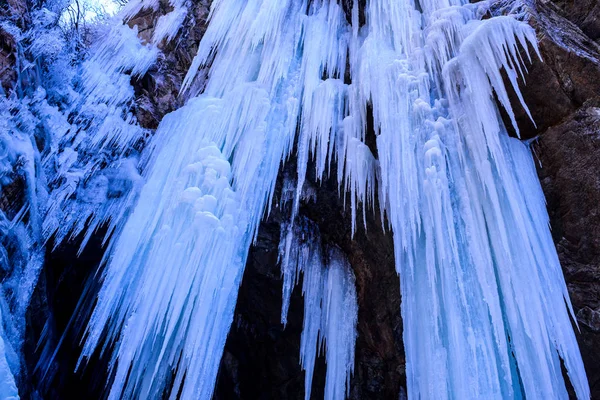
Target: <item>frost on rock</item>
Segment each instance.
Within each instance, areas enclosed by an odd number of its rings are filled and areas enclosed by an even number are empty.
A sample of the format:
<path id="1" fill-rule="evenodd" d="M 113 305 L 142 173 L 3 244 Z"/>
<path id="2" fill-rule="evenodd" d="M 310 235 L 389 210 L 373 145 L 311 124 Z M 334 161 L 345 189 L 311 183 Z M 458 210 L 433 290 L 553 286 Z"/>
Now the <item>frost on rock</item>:
<path id="1" fill-rule="evenodd" d="M 151 41 L 156 44 L 160 43 L 163 39 L 169 41 L 173 39 L 179 30 L 188 12 L 187 7 L 180 4 L 182 0 L 175 0 L 170 3 L 174 7 L 173 11 L 158 18 L 157 24 L 154 30 L 154 33 Z"/>
<path id="2" fill-rule="evenodd" d="M 305 400 L 310 399 L 315 362 L 319 351 L 324 350 L 327 366 L 325 391 L 324 398 L 328 400 L 338 399 L 342 400 L 349 395 L 351 376 L 354 370 L 355 345 L 357 333 L 356 329 L 358 309 L 354 276 L 350 265 L 340 249 L 328 246 L 323 252 L 320 235 L 317 227 L 310 220 L 300 217 L 294 223 L 284 224 L 281 229 L 280 254 L 281 268 L 284 281 L 283 288 L 282 323 L 286 323 L 291 293 L 301 274 L 303 277 L 302 290 L 304 301 L 304 316 L 300 347 L 300 362 L 305 374 Z"/>
<path id="3" fill-rule="evenodd" d="M 39 167 L 40 157 L 35 141 L 34 131 L 38 120 L 31 108 L 38 106 L 36 98 L 22 100 L 0 98 L 0 198 L 2 205 L 0 212 L 0 339 L 2 343 L 0 355 L 0 379 L 6 382 L 6 393 L 9 399 L 13 392 L 11 388 L 16 380 L 23 377 L 23 367 L 22 350 L 25 339 L 26 321 L 26 312 L 44 260 L 44 249 L 40 228 L 43 208 L 39 205 L 44 203 L 47 194 L 44 187 L 43 172 Z"/>
<path id="4" fill-rule="evenodd" d="M 76 237 L 84 231 L 83 248 L 96 229 L 104 223 L 110 222 L 109 235 L 113 231 L 132 203 L 139 190 L 140 177 L 137 168 L 138 162 L 135 145 L 147 137 L 147 132 L 139 126 L 131 110 L 134 94 L 130 81 L 131 77 L 143 75 L 156 59 L 158 51 L 154 47 L 142 44 L 137 36 L 137 27 L 131 28 L 124 24 L 115 26 L 107 32 L 106 38 L 92 50 L 92 56 L 82 64 L 80 72 L 75 82 L 76 93 L 70 107 L 73 122 L 58 144 L 55 157 L 47 160 L 52 163 L 48 168 L 53 169 L 49 184 L 52 189 L 43 228 L 45 237 L 53 236 L 56 247 L 65 239 Z"/>

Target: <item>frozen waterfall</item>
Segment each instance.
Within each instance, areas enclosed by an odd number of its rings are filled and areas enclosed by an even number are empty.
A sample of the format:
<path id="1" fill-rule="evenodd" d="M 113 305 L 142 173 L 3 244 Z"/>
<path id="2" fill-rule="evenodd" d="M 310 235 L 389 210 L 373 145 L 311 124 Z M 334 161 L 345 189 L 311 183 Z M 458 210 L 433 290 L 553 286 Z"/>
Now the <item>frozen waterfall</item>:
<path id="1" fill-rule="evenodd" d="M 512 15 L 492 16 L 490 0 L 471 4 L 465 0 L 366 0 L 364 24 L 359 19 L 359 0 L 354 0 L 349 19 L 337 0 L 212 0 L 208 26 L 180 92 L 190 98 L 184 106 L 164 117 L 144 153 L 142 178 L 123 150 L 145 136 L 127 109 L 134 94 L 128 78 L 143 75 L 158 57 L 157 42 L 174 38 L 187 14 L 186 1 L 170 0 L 172 10 L 160 18 L 151 40 L 144 44 L 125 22 L 145 8 L 157 8 L 157 0 L 130 0 L 104 41 L 84 65 L 79 97 L 72 104 L 81 111 L 65 125 L 64 136 L 76 143 L 63 152 L 55 180 L 62 185 L 49 194 L 49 205 L 39 231 L 47 238 L 54 234 L 58 241 L 85 231 L 87 241 L 96 227 L 108 220 L 115 235 L 106 254 L 100 293 L 85 332 L 80 367 L 97 351 L 111 351 L 109 399 L 211 399 L 249 250 L 264 216 L 271 210 L 280 167 L 292 156 L 297 160 L 289 225 L 283 226 L 280 253 L 283 281 L 282 324 L 286 323 L 290 294 L 299 277 L 303 274 L 304 323 L 300 346 L 306 398 L 310 398 L 315 359 L 323 349 L 327 364 L 325 399 L 343 399 L 349 394 L 354 364 L 358 302 L 353 269 L 341 249 L 322 245 L 318 229 L 298 214 L 309 166 L 315 165 L 317 181 L 325 179 L 335 163 L 340 193 L 349 193 L 353 232 L 361 228 L 361 217 L 379 203 L 382 222 L 393 236 L 396 268 L 400 278 L 408 397 L 412 399 L 568 399 L 561 361 L 580 400 L 591 396 L 572 326 L 573 312 L 550 231 L 544 200 L 528 145 L 508 135 L 499 107 L 506 113 L 514 129 L 519 132 L 505 82 L 528 110 L 518 88 L 532 57 L 539 57 L 534 29 Z M 104 165 L 88 155 L 113 148 L 120 157 L 113 174 L 133 188 L 128 196 L 112 199 Z M 71 202 L 78 181 L 91 176 L 86 202 Z M 14 386 L 0 336 L 0 380 Z M 367 134 L 376 136 L 376 157 L 367 144 Z M 368 113 L 372 112 L 374 132 L 367 132 Z"/>

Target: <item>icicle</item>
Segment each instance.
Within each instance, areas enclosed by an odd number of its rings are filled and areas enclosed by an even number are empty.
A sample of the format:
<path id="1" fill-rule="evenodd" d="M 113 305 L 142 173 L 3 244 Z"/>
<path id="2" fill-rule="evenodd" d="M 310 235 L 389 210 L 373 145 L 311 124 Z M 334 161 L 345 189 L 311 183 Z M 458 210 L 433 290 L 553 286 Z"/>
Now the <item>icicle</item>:
<path id="1" fill-rule="evenodd" d="M 322 337 L 322 325 L 323 311 L 322 307 L 324 284 L 324 262 L 323 255 L 320 249 L 320 237 L 315 237 L 311 247 L 306 249 L 308 253 L 308 261 L 303 272 L 303 281 L 302 292 L 304 300 L 304 315 L 300 346 L 300 363 L 305 372 L 305 400 L 309 400 L 312 389 L 312 383 L 319 344 L 319 337 Z"/>
<path id="2" fill-rule="evenodd" d="M 361 141 L 355 138 L 348 138 L 346 146 L 346 151 L 341 153 L 344 156 L 339 158 L 345 163 L 344 172 L 344 187 L 350 194 L 351 203 L 350 207 L 352 214 L 352 233 L 356 232 L 356 227 L 357 211 L 360 203 L 362 204 L 363 216 L 363 224 L 366 228 L 366 209 L 374 206 L 375 200 L 375 192 L 376 182 L 380 179 L 378 162 L 373 155 L 368 147 Z M 350 129 L 348 126 L 351 122 L 349 117 L 345 118 L 346 132 Z"/>
<path id="3" fill-rule="evenodd" d="M 329 247 L 326 254 L 322 254 L 320 235 L 317 226 L 306 218 L 298 217 L 296 224 L 282 227 L 281 234 L 280 255 L 283 259 L 281 266 L 284 279 L 283 290 L 282 321 L 285 326 L 291 293 L 301 272 L 303 276 L 302 292 L 304 300 L 304 316 L 300 347 L 300 362 L 305 374 L 305 400 L 311 399 L 312 381 L 318 348 L 324 347 L 327 365 L 325 395 L 326 400 L 343 399 L 349 396 L 351 376 L 354 370 L 354 361 L 358 307 L 356 298 L 355 279 L 345 255 L 337 248 Z"/>
<path id="4" fill-rule="evenodd" d="M 231 168 L 217 146 L 196 135 L 184 135 L 179 138 L 167 138 L 161 151 L 162 159 L 173 160 L 173 165 L 155 165 L 141 194 L 137 208 L 130 218 L 112 255 L 98 305 L 92 316 L 83 355 L 89 356 L 98 342 L 108 318 L 127 323 L 123 333 L 113 330 L 111 335 L 120 335 L 121 339 L 115 354 L 116 377 L 110 395 L 112 399 L 137 395 L 155 397 L 161 394 L 172 370 L 178 366 L 171 394 L 175 396 L 181 389 L 185 399 L 194 392 L 202 398 L 209 398 L 225 337 L 218 332 L 227 331 L 232 319 L 237 289 L 245 261 L 237 240 L 248 240 L 246 214 L 240 211 L 240 197 L 230 186 Z M 178 112 L 208 116 L 215 102 L 210 100 L 191 104 Z M 171 133 L 170 129 L 177 128 L 178 115 L 171 115 L 163 121 L 164 135 Z M 152 352 L 143 352 L 144 347 L 152 345 L 157 349 Z M 163 190 L 170 195 L 166 198 L 156 197 Z M 147 364 L 154 366 L 153 371 L 146 371 Z M 169 266 L 168 275 L 164 274 L 164 266 Z M 213 295 L 218 287 L 220 296 Z"/>
<path id="5" fill-rule="evenodd" d="M 298 280 L 301 273 L 305 274 L 305 279 L 312 280 L 307 277 L 310 275 L 309 268 L 314 264 L 322 265 L 322 256 L 320 251 L 319 234 L 314 225 L 309 224 L 306 220 L 302 219 L 295 224 L 290 223 L 282 225 L 280 238 L 279 255 L 283 280 L 283 297 L 281 321 L 284 326 L 286 325 L 289 306 L 292 291 Z M 307 282 L 303 287 L 309 290 L 311 284 Z M 316 280 L 320 282 L 320 277 Z"/>
<path id="6" fill-rule="evenodd" d="M 88 330 L 83 357 L 88 357 L 101 342 L 118 339 L 117 350 L 113 353 L 116 377 L 109 397 L 159 396 L 163 391 L 175 398 L 180 392 L 182 398 L 210 398 L 221 354 L 233 316 L 235 301 L 248 250 L 266 206 L 271 201 L 280 161 L 289 153 L 299 110 L 294 100 L 299 94 L 298 88 L 288 82 L 264 85 L 252 81 L 251 76 L 241 73 L 234 84 L 211 79 L 204 94 L 165 118 L 159 127 L 153 146 L 155 151 L 146 183 L 135 211 L 128 221 L 108 260 L 103 287 Z M 236 48 L 240 43 L 238 35 L 227 36 L 225 47 L 237 53 L 242 50 L 249 52 L 240 70 L 270 69 L 271 65 L 259 63 L 260 49 Z M 219 166 L 230 165 L 228 175 L 223 175 L 224 167 L 212 172 L 214 167 L 204 172 L 204 143 L 214 143 L 209 149 L 220 157 Z M 199 196 L 193 207 L 207 203 L 206 195 L 212 196 L 217 212 L 209 210 L 216 218 L 198 209 L 195 215 L 190 211 L 192 196 Z M 275 50 L 291 54 L 298 44 L 293 35 L 288 35 L 289 42 Z M 214 65 L 220 65 L 228 59 L 228 51 L 217 54 Z M 170 371 L 177 368 L 173 387 L 166 387 Z M 299 59 L 286 67 L 296 75 L 301 64 Z M 169 265 L 171 279 L 162 279 L 164 265 Z M 211 227 L 192 230 L 194 217 L 197 222 Z M 145 350 L 153 343 L 160 348 L 159 352 L 149 353 Z M 101 338 L 106 325 L 110 326 L 108 338 Z M 186 177 L 188 173 L 201 174 L 204 179 Z M 146 373 L 145 365 L 155 365 L 154 372 Z M 298 24 L 292 24 L 284 32 L 293 33 Z M 180 192 L 185 205 L 176 202 Z M 271 93 L 264 88 L 275 88 Z"/>
<path id="7" fill-rule="evenodd" d="M 554 305 L 562 311 L 550 315 L 544 305 L 551 300 L 561 303 L 566 292 L 559 268 L 542 249 L 552 249 L 551 239 L 533 234 L 540 221 L 539 206 L 528 206 L 522 195 L 527 189 L 519 183 L 535 174 L 521 152 L 519 166 L 513 165 L 510 154 L 521 144 L 509 141 L 491 92 L 496 92 L 503 107 L 512 115 L 500 71 L 504 69 L 518 94 L 517 79 L 524 71 L 519 49 L 535 43 L 533 29 L 509 16 L 477 21 L 481 14 L 479 6 L 454 4 L 442 1 L 421 1 L 430 55 L 420 49 L 418 35 L 402 36 L 395 43 L 392 36 L 383 34 L 375 13 L 367 15 L 367 34 L 358 53 L 352 79 L 360 85 L 360 103 L 372 102 L 381 175 L 380 204 L 384 205 L 393 230 L 397 268 L 400 273 L 409 398 L 503 398 L 525 395 L 531 398 L 561 398 L 567 396 L 557 368 L 558 350 L 572 375 L 579 398 L 589 397 L 585 376 L 565 306 Z M 528 290 L 514 279 L 526 275 L 536 289 Z M 435 95 L 448 95 L 448 99 L 435 99 Z M 554 265 L 549 271 L 539 265 Z"/>
<path id="8" fill-rule="evenodd" d="M 159 17 L 153 34 L 152 41 L 154 44 L 158 44 L 163 40 L 171 41 L 175 37 L 187 15 L 188 11 L 187 7 L 176 4 L 174 10 L 164 15 Z"/>
<path id="9" fill-rule="evenodd" d="M 350 378 L 354 371 L 355 344 L 357 333 L 356 329 L 358 309 L 355 285 L 355 279 L 347 259 L 339 249 L 330 246 L 328 253 L 328 263 L 327 276 L 324 281 L 322 321 L 321 334 L 326 344 L 326 357 L 327 367 L 325 391 L 324 399 L 329 400 L 337 399 L 342 400 L 350 395 Z"/>
<path id="10" fill-rule="evenodd" d="M 457 97 L 456 88 L 449 85 L 461 85 L 452 74 L 457 72 L 452 70 L 456 68 L 460 69 L 459 73 L 464 81 L 463 91 L 467 90 L 474 97 L 470 100 L 475 104 L 486 104 L 485 108 L 476 107 L 469 111 L 474 112 L 470 116 L 483 126 L 483 132 L 488 140 L 497 140 L 498 128 L 490 132 L 489 124 L 497 123 L 491 101 L 484 100 L 484 96 L 491 97 L 493 91 L 508 114 L 514 129 L 518 132 L 518 128 L 502 78 L 501 70 L 504 70 L 522 106 L 531 119 L 530 113 L 525 103 L 517 82 L 518 77 L 524 78 L 524 67 L 518 47 L 522 48 L 530 61 L 529 44 L 533 47 L 534 51 L 540 56 L 534 30 L 527 25 L 509 16 L 502 16 L 483 21 L 468 36 L 461 45 L 460 54 L 452 63 L 448 64 L 444 79 L 448 86 L 447 91 L 450 96 Z"/>

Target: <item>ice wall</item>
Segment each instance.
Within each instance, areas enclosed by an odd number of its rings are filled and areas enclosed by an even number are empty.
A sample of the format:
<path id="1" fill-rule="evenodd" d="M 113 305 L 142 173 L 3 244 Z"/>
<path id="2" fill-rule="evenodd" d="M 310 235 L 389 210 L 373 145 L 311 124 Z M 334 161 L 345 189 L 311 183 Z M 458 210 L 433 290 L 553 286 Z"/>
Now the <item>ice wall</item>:
<path id="1" fill-rule="evenodd" d="M 152 148 L 152 164 L 138 203 L 109 256 L 99 301 L 88 327 L 83 357 L 90 356 L 102 341 L 117 341 L 113 365 L 116 376 L 110 394 L 110 398 L 155 396 L 165 391 L 175 397 L 180 390 L 183 398 L 208 398 L 212 393 L 220 358 L 232 318 L 238 289 L 250 244 L 271 201 L 280 164 L 290 153 L 300 114 L 300 98 L 313 98 L 313 91 L 331 86 L 334 93 L 344 87 L 338 80 L 320 83 L 324 73 L 344 75 L 345 51 L 342 9 L 335 3 L 303 3 L 272 0 L 250 4 L 234 1 L 214 2 L 209 25 L 194 65 L 212 63 L 211 73 L 204 92 L 181 109 L 166 117 L 159 126 Z M 323 108 L 314 107 L 315 119 L 305 118 L 306 158 L 310 147 L 320 144 L 323 165 L 329 151 L 329 131 L 343 109 L 340 96 L 336 113 L 318 114 Z M 205 145 L 222 155 L 218 174 L 209 171 L 203 179 L 191 181 L 187 173 L 208 167 L 198 153 Z M 193 231 L 187 222 L 195 214 L 194 221 L 212 221 L 208 231 L 202 226 Z M 189 206 L 180 206 L 176 199 L 189 198 Z M 150 359 L 155 367 L 151 375 L 145 370 Z M 140 358 L 152 344 L 159 349 Z M 230 185 L 224 193 L 210 187 Z M 212 208 L 204 210 L 201 202 L 210 203 Z M 328 40 L 328 48 L 322 47 L 322 37 Z M 172 302 L 176 292 L 182 304 Z M 199 217 L 200 213 L 211 213 L 210 217 Z M 155 301 L 147 303 L 149 292 Z"/>

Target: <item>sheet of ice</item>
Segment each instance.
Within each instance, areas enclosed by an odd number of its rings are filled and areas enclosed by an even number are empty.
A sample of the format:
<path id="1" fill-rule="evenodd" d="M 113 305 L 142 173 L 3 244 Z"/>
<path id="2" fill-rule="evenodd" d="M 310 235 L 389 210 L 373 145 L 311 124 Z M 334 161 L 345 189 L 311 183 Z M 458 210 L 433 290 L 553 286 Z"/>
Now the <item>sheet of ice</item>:
<path id="1" fill-rule="evenodd" d="M 150 169 L 136 209 L 128 221 L 110 257 L 98 303 L 89 325 L 83 355 L 89 357 L 101 338 L 103 329 L 111 321 L 119 321 L 109 333 L 109 340 L 120 339 L 113 356 L 116 375 L 109 398 L 150 397 L 160 396 L 171 377 L 172 370 L 176 372 L 170 392 L 173 397 L 181 390 L 184 397 L 210 397 L 225 337 L 219 332 L 227 331 L 232 319 L 237 291 L 246 256 L 240 241 L 250 242 L 251 235 L 248 231 L 248 216 L 241 205 L 244 199 L 231 187 L 232 167 L 217 145 L 209 137 L 195 134 L 213 123 L 224 107 L 223 100 L 206 98 L 194 101 L 164 119 L 159 130 L 158 162 Z M 182 126 L 181 121 L 192 121 L 195 125 Z M 153 371 L 147 371 L 147 365 L 153 365 Z M 122 322 L 125 328 L 120 332 Z"/>
<path id="2" fill-rule="evenodd" d="M 346 258 L 339 248 L 329 247 L 327 257 L 327 269 L 323 292 L 323 306 L 321 326 L 321 338 L 325 342 L 327 370 L 324 398 L 328 400 L 338 399 L 342 400 L 350 395 L 350 379 L 354 371 L 355 357 L 355 346 L 357 334 L 357 325 L 358 309 L 354 275 Z"/>
<path id="3" fill-rule="evenodd" d="M 157 22 L 152 39 L 152 42 L 157 44 L 164 40 L 171 41 L 179 30 L 188 12 L 187 7 L 183 6 L 176 6 L 174 10 L 160 17 Z"/>
<path id="4" fill-rule="evenodd" d="M 400 273 L 409 398 L 566 398 L 565 386 L 560 374 L 559 354 L 564 360 L 579 398 L 589 398 L 589 392 L 568 312 L 562 303 L 569 300 L 547 227 L 547 215 L 543 220 L 543 194 L 522 183 L 535 178 L 535 170 L 525 147 L 507 135 L 493 97 L 494 91 L 510 117 L 512 113 L 499 71 L 503 67 L 518 94 L 517 77 L 525 71 L 519 48 L 536 47 L 535 34 L 531 28 L 511 17 L 476 20 L 482 13 L 469 4 L 463 8 L 440 2 L 423 3 L 424 19 L 424 52 L 416 45 L 411 52 L 398 52 L 393 38 L 378 36 L 375 29 L 369 33 L 363 45 L 366 68 L 365 90 L 372 99 L 382 180 L 385 207 L 394 235 L 397 268 Z M 386 81 L 385 72 L 395 69 Z M 379 57 L 380 63 L 371 62 L 373 57 Z M 544 235 L 533 234 L 539 229 Z"/>

